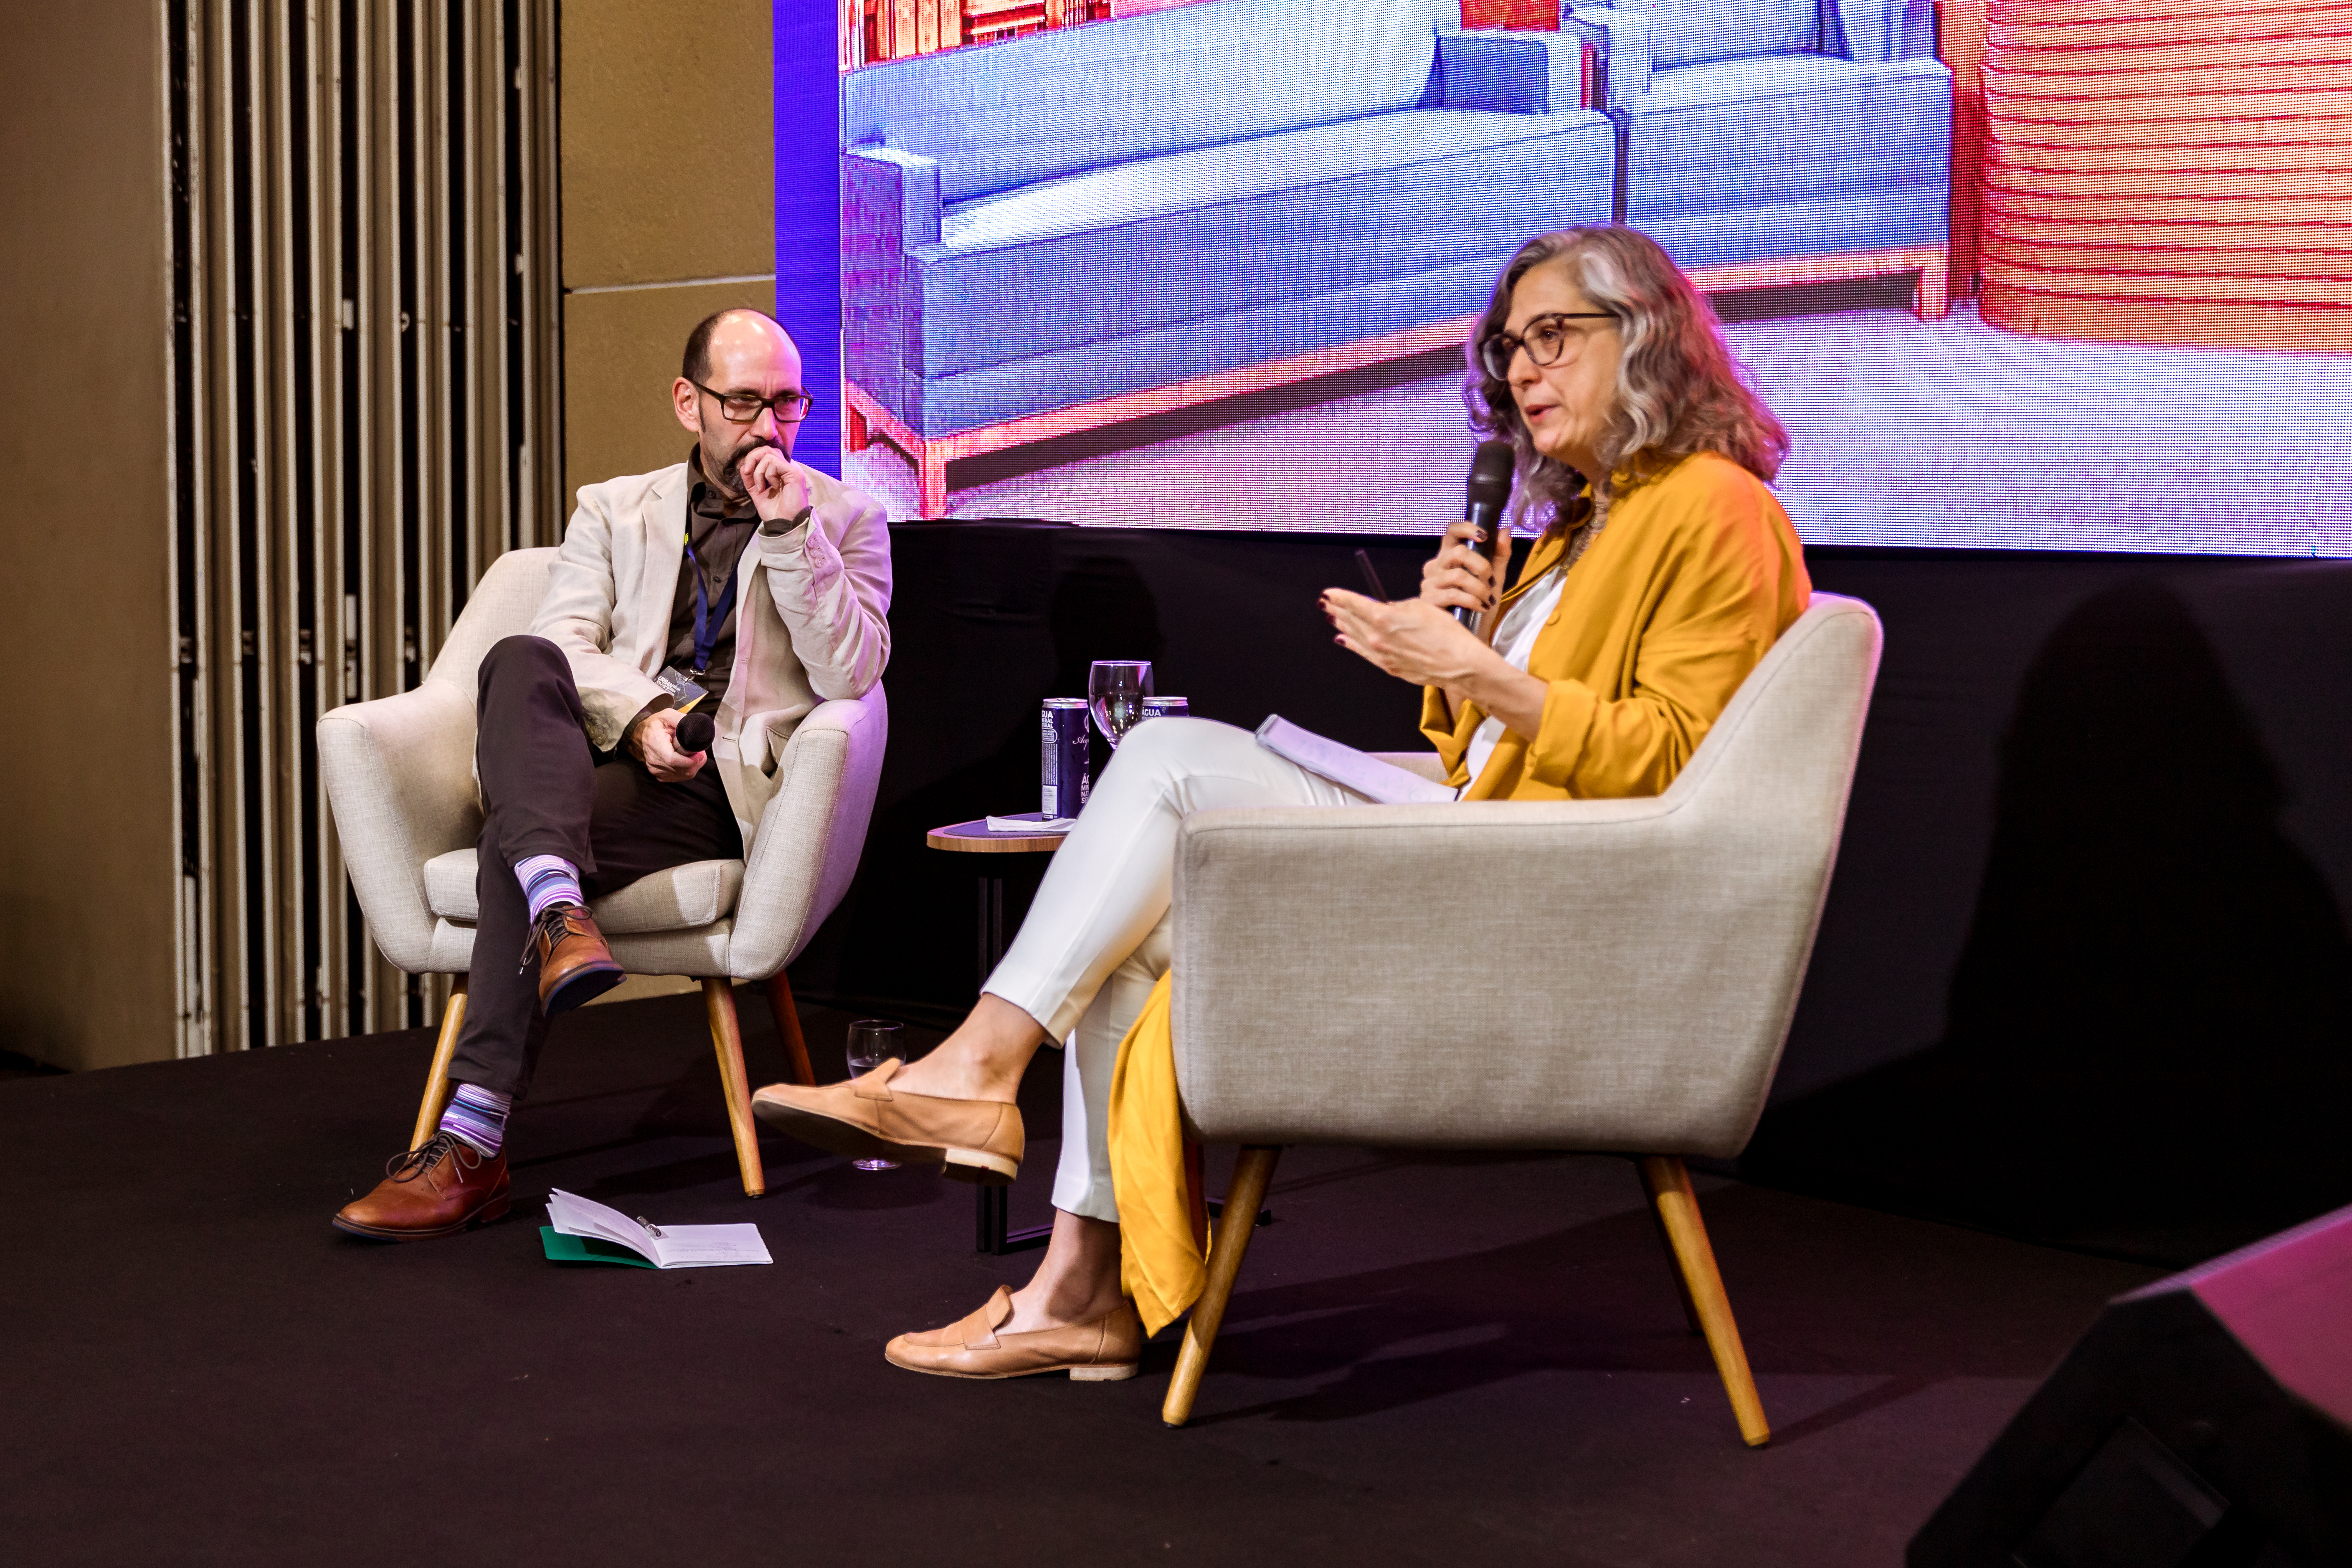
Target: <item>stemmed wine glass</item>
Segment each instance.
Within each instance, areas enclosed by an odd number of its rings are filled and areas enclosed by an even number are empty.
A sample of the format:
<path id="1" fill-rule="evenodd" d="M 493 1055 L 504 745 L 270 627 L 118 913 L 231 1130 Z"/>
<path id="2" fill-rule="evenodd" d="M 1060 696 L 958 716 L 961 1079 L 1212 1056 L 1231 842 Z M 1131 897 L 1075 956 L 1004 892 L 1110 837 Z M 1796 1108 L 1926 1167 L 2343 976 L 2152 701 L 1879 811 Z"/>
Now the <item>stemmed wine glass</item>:
<path id="1" fill-rule="evenodd" d="M 1096 726 L 1114 750 L 1143 717 L 1142 700 L 1153 694 L 1152 666 L 1148 660 L 1099 660 L 1092 662 L 1088 685 L 1089 712 Z"/>
<path id="2" fill-rule="evenodd" d="M 854 1021 L 848 1028 L 845 1053 L 847 1070 L 852 1079 L 862 1077 L 894 1057 L 904 1060 L 904 1048 L 900 1041 L 901 1025 L 874 1018 Z M 872 1158 L 853 1160 L 856 1169 L 873 1172 L 898 1168 L 898 1163 L 888 1159 Z"/>

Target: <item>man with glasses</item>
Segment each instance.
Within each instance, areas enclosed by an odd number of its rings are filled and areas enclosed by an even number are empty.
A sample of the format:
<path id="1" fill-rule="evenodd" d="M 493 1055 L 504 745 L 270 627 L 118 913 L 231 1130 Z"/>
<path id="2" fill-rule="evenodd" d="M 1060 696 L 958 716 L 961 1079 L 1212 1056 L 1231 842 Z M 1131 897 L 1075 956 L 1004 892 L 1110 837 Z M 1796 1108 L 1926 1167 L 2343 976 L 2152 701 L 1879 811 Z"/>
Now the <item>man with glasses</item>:
<path id="1" fill-rule="evenodd" d="M 485 813 L 478 851 L 478 915 L 467 1014 L 449 1072 L 457 1088 L 435 1135 L 391 1161 L 386 1180 L 334 1217 L 343 1231 L 394 1241 L 452 1235 L 504 1215 L 509 1205 L 504 1122 L 531 1078 L 549 1018 L 599 995 L 624 977 L 586 905 L 652 872 L 698 860 L 740 858 L 775 784 L 772 775 L 793 726 L 821 700 L 864 696 L 880 679 L 888 655 L 889 552 L 885 513 L 866 495 L 790 459 L 811 402 L 797 349 L 781 325 L 760 310 L 733 309 L 706 319 L 690 333 L 672 395 L 677 418 L 697 439 L 684 463 L 583 488 L 530 634 L 497 643 L 479 666 L 476 766 Z M 703 750 L 681 750 L 678 725 L 688 711 L 709 714 L 717 730 Z"/>

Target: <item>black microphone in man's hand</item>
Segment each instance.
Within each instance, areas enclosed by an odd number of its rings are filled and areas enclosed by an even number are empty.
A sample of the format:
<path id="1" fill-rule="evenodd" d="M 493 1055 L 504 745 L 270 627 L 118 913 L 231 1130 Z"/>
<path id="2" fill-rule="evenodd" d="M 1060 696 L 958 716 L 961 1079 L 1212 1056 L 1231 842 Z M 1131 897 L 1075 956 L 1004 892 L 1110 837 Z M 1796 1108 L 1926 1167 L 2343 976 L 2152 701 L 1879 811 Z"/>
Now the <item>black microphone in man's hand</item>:
<path id="1" fill-rule="evenodd" d="M 709 714 L 691 710 L 681 717 L 674 731 L 673 749 L 683 756 L 708 751 L 715 737 L 715 723 Z"/>
<path id="2" fill-rule="evenodd" d="M 1471 547 L 1492 562 L 1499 542 L 1500 526 L 1514 481 L 1516 460 L 1513 446 L 1504 440 L 1490 440 L 1479 444 L 1468 474 L 1465 517 L 1483 530 L 1484 540 L 1473 540 Z M 1453 613 L 1459 624 L 1475 629 L 1481 612 L 1466 606 L 1457 606 Z"/>

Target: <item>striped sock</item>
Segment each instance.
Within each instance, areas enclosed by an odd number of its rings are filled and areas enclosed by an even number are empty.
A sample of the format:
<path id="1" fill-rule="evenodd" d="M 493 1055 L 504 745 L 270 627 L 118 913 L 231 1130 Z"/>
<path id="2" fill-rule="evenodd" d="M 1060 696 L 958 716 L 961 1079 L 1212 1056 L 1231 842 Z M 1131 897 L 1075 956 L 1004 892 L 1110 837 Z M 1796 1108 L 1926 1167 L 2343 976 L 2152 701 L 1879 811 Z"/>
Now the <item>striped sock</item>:
<path id="1" fill-rule="evenodd" d="M 440 1121 L 438 1128 L 472 1146 L 487 1159 L 496 1159 L 503 1145 L 503 1130 L 512 1104 L 512 1098 L 473 1084 L 459 1084 Z"/>
<path id="2" fill-rule="evenodd" d="M 527 899 L 530 919 L 535 922 L 548 907 L 559 904 L 585 905 L 575 867 L 559 856 L 542 855 L 527 858 L 516 864 L 515 873 Z"/>

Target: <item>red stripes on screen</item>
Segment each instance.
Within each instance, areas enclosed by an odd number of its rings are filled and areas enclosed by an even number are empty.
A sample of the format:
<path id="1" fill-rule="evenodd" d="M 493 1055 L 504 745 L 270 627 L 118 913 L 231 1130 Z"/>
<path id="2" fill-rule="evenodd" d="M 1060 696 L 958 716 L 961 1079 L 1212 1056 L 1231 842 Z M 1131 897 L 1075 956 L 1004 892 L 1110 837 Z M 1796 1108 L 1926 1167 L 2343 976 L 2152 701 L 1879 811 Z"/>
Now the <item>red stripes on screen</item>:
<path id="1" fill-rule="evenodd" d="M 1989 0 L 1982 70 L 1981 264 L 1983 319 L 2016 331 L 2100 341 L 2352 351 L 2352 5 L 2284 0 Z"/>

